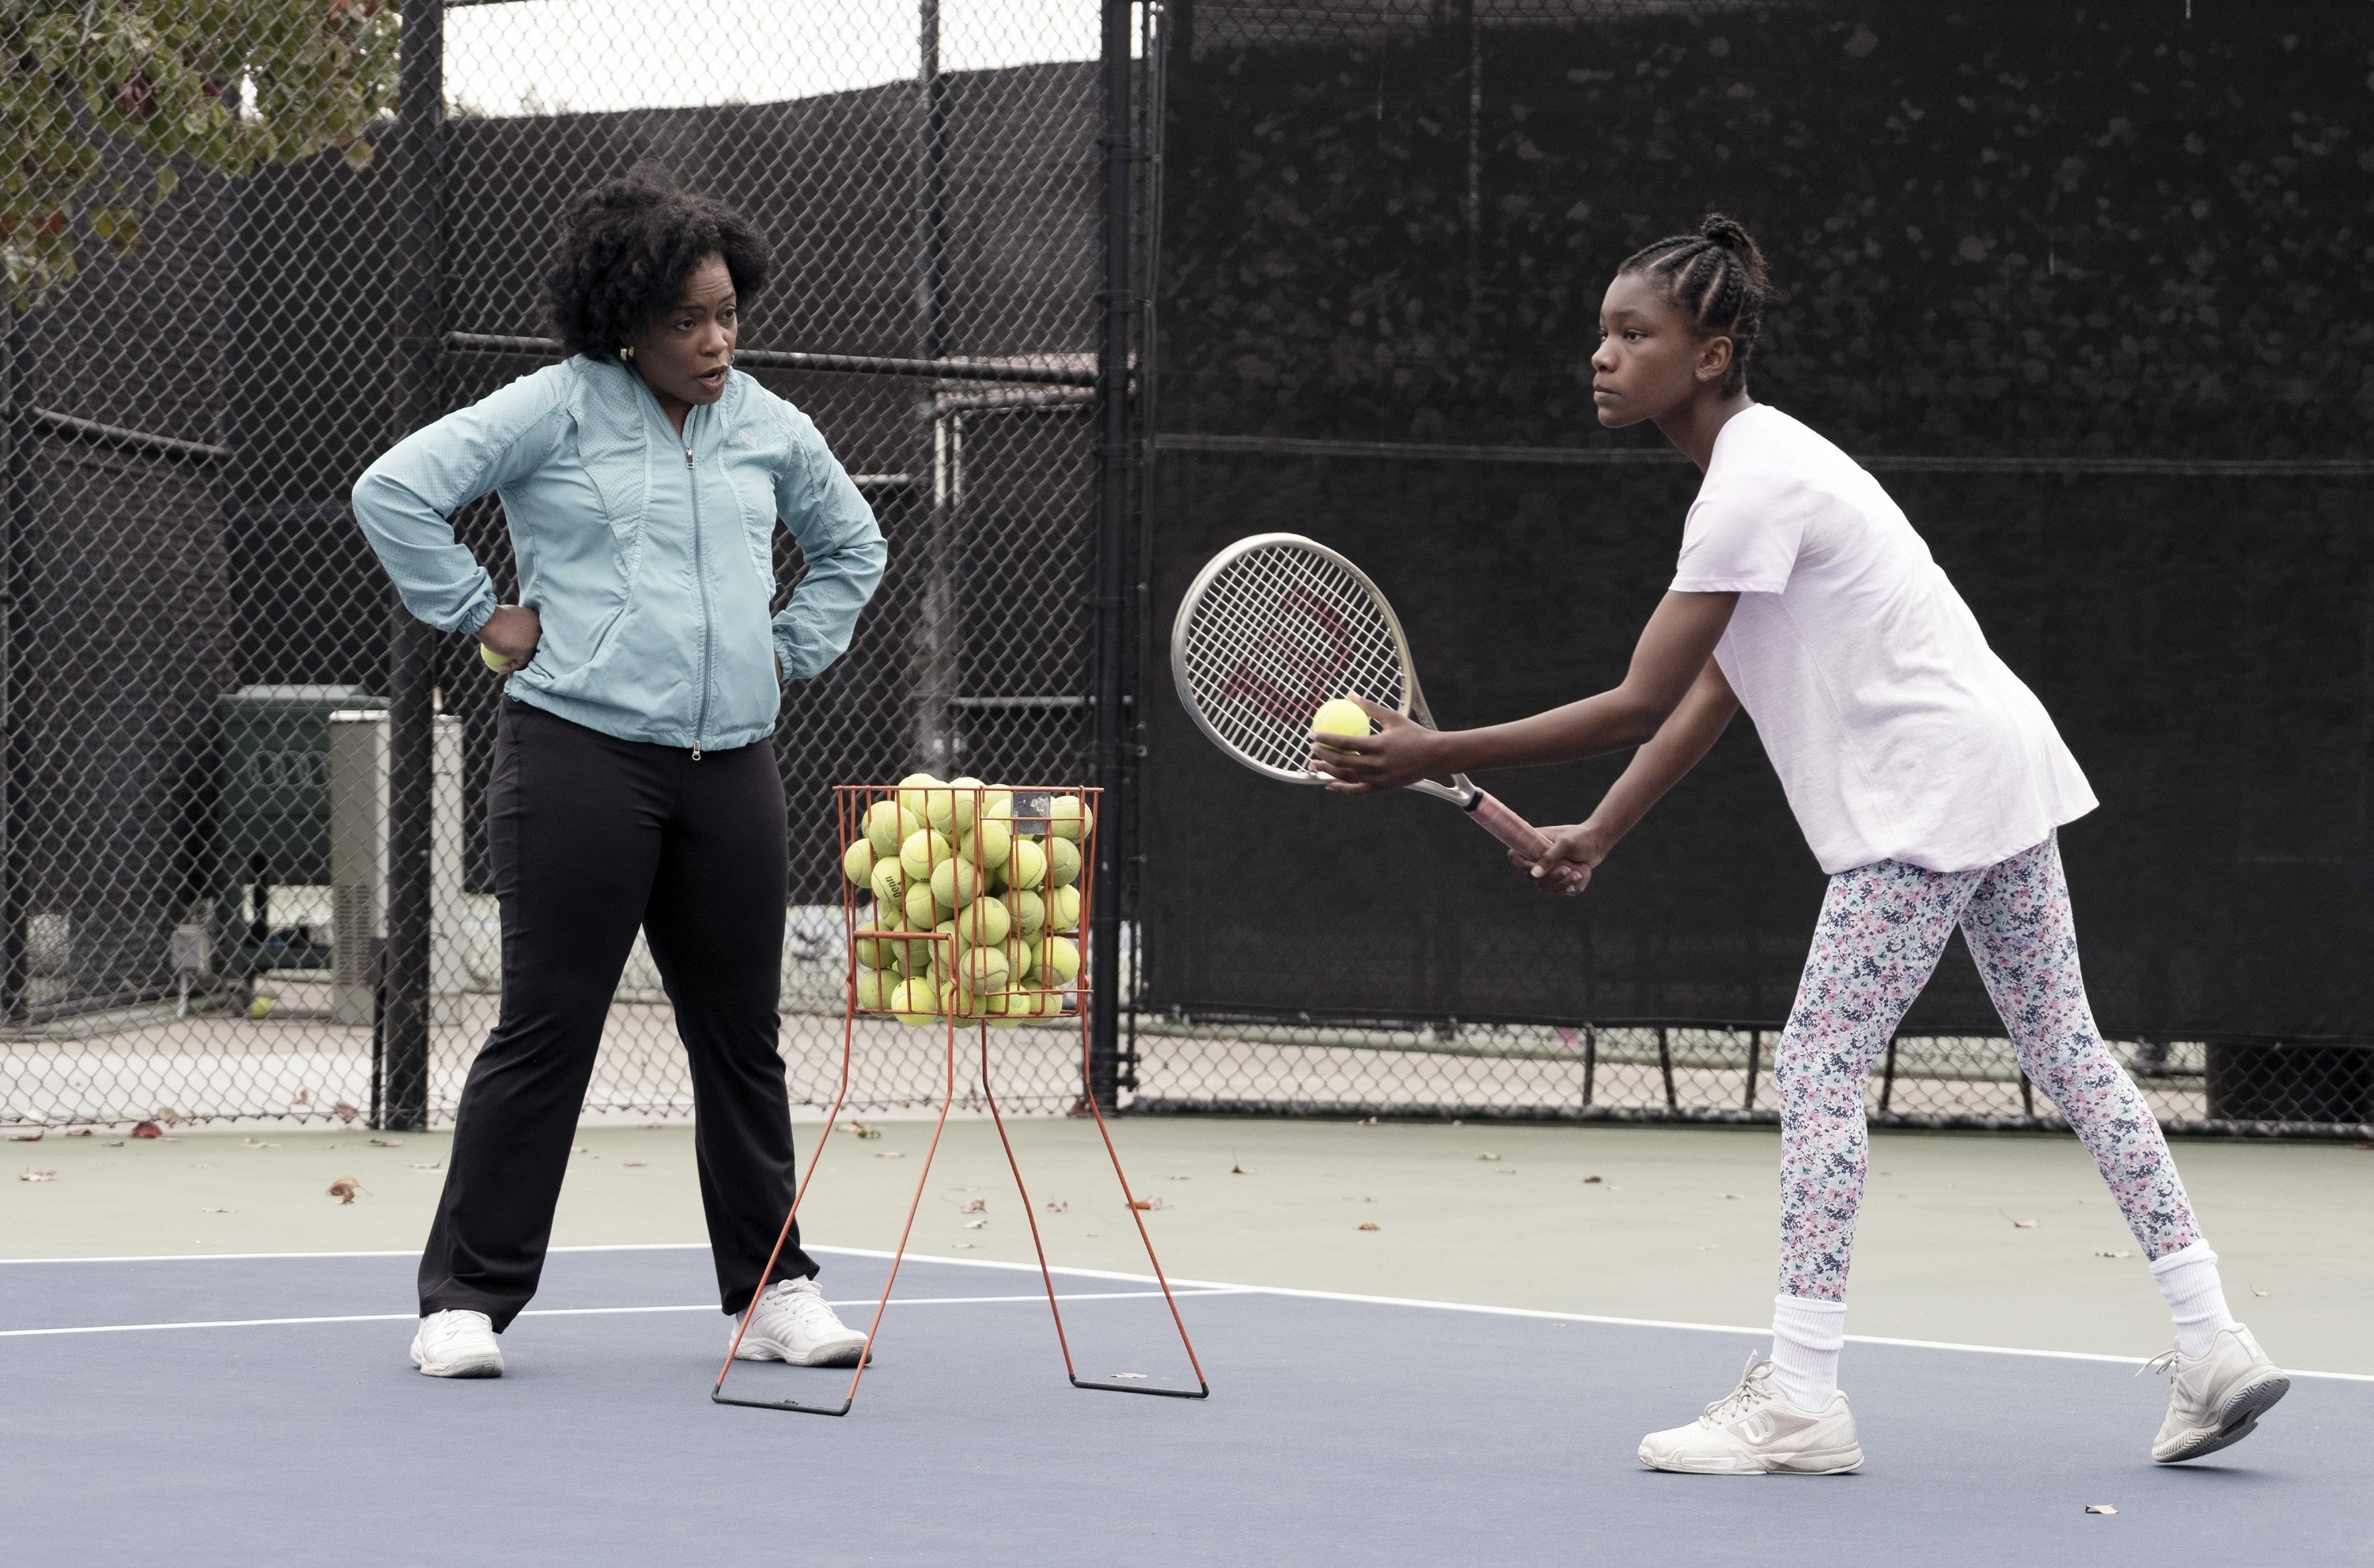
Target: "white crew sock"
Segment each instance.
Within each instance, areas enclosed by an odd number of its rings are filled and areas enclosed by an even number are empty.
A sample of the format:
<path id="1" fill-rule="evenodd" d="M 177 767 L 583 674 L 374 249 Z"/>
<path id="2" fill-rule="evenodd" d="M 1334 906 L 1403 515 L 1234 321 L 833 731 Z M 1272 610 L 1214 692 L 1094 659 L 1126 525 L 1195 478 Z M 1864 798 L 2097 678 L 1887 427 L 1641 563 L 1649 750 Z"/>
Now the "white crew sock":
<path id="1" fill-rule="evenodd" d="M 2209 1352 L 2218 1330 L 2236 1325 L 2226 1300 L 2216 1265 L 2218 1258 L 2204 1240 L 2199 1240 L 2151 1262 L 2148 1266 L 2172 1314 L 2178 1352 L 2186 1358 L 2197 1358 Z"/>
<path id="2" fill-rule="evenodd" d="M 1828 1408 L 1838 1389 L 1838 1368 L 1843 1343 L 1844 1303 L 1781 1295 L 1775 1298 L 1772 1359 L 1775 1383 L 1792 1405 L 1811 1412 Z"/>

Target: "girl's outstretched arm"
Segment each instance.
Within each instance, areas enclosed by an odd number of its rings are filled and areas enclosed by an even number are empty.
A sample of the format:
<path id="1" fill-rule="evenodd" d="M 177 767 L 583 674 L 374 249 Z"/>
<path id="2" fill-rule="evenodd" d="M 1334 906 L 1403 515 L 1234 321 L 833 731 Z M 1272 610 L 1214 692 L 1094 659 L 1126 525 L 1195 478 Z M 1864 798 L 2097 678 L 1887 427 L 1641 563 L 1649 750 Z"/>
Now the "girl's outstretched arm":
<path id="1" fill-rule="evenodd" d="M 1640 748 L 1587 821 L 1577 825 L 1543 829 L 1552 841 L 1553 850 L 1537 863 L 1511 851 L 1511 862 L 1530 871 L 1545 891 L 1566 895 L 1582 892 L 1595 868 L 1627 833 L 1706 755 L 1739 709 L 1739 701 L 1715 661 L 1710 658 L 1686 697 L 1650 743 Z"/>
<path id="2" fill-rule="evenodd" d="M 1643 629 L 1623 684 L 1606 692 L 1521 720 L 1468 731 L 1438 732 L 1363 701 L 1381 731 L 1368 737 L 1314 737 L 1313 769 L 1330 778 L 1328 788 L 1351 794 L 1403 787 L 1419 778 L 1492 768 L 1574 761 L 1647 743 L 1656 737 L 1706 669 L 1736 604 L 1736 592 L 1667 592 Z"/>

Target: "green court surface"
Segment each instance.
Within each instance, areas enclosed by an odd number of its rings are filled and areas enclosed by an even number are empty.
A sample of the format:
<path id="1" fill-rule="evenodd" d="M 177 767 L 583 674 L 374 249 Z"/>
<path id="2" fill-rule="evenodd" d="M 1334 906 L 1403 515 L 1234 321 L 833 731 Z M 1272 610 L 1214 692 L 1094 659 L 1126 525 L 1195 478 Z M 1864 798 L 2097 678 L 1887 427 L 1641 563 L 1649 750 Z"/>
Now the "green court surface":
<path id="1" fill-rule="evenodd" d="M 1776 1134 L 1762 1129 L 1407 1125 L 1146 1118 L 1117 1121 L 1114 1133 L 1166 1268 L 1184 1278 L 1674 1322 L 1751 1326 L 1769 1321 L 1774 1257 Z M 2144 1357 L 2167 1348 L 2166 1316 L 2136 1248 L 2078 1143 L 2068 1137 L 1876 1133 L 1847 1322 L 1851 1336 Z M 51 1170 L 49 1179 L 0 1181 L 0 1258 L 410 1249 L 424 1236 L 448 1139 L 444 1134 L 185 1130 L 166 1141 L 60 1135 L 5 1145 L 8 1177 Z M 2278 1360 L 2302 1369 L 2374 1375 L 2364 1304 L 2374 1297 L 2374 1151 L 2331 1143 L 2179 1141 L 2176 1153 L 2225 1274 L 2232 1305 Z M 553 1237 L 560 1246 L 699 1242 L 702 1233 L 688 1127 L 584 1128 Z M 1039 1119 L 1010 1123 L 1054 1263 L 1093 1269 L 1145 1268 L 1091 1123 Z M 810 1196 L 805 1235 L 817 1245 L 873 1249 L 893 1246 L 932 1130 L 929 1120 L 865 1118 L 866 1136 L 836 1132 Z M 921 1254 L 1018 1263 L 1032 1253 L 992 1126 L 981 1119 L 949 1122 L 911 1243 Z M 345 1176 L 359 1183 L 351 1204 L 328 1193 Z"/>

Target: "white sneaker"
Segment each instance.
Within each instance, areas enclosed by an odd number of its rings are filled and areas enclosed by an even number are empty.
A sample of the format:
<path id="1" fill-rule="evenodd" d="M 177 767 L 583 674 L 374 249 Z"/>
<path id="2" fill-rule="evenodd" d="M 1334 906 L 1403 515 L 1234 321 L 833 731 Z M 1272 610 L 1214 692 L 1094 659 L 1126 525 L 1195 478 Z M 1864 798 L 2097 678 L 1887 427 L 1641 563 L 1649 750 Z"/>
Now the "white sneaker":
<path id="1" fill-rule="evenodd" d="M 735 1355 L 738 1360 L 778 1360 L 803 1366 L 851 1366 L 866 1349 L 867 1335 L 841 1324 L 812 1278 L 776 1281 L 760 1293 Z"/>
<path id="2" fill-rule="evenodd" d="M 2218 1330 L 2204 1355 L 2189 1359 L 2174 1349 L 2146 1363 L 2146 1370 L 2172 1373 L 2169 1410 L 2151 1450 L 2154 1460 L 2166 1464 L 2195 1458 L 2231 1445 L 2250 1434 L 2262 1415 L 2287 1393 L 2290 1380 L 2268 1358 L 2246 1328 L 2236 1325 Z"/>
<path id="3" fill-rule="evenodd" d="M 470 1309 L 450 1309 L 425 1315 L 410 1349 L 410 1358 L 422 1373 L 430 1376 L 461 1378 L 500 1377 L 504 1370 L 503 1359 L 488 1315 Z"/>
<path id="4" fill-rule="evenodd" d="M 1751 1358 L 1735 1390 L 1707 1407 L 1699 1419 L 1688 1425 L 1649 1434 L 1640 1444 L 1638 1456 L 1643 1464 L 1660 1470 L 1698 1474 L 1757 1475 L 1769 1473 L 1836 1474 L 1855 1470 L 1863 1460 L 1845 1396 L 1838 1392 L 1820 1411 L 1804 1411 L 1790 1402 L 1772 1380 L 1772 1363 Z"/>

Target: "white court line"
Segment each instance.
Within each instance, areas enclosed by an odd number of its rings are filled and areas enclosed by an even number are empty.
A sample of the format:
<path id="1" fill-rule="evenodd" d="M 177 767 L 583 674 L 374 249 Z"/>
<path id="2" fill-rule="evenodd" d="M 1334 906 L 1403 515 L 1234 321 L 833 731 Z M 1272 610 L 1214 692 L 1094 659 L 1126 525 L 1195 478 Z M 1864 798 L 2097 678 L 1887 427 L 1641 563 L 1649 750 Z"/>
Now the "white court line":
<path id="1" fill-rule="evenodd" d="M 0 1330 L 0 1339 L 216 1328 L 417 1321 L 417 1313 L 405 1313 L 79 1326 Z M 527 1309 L 519 1315 L 523 1317 L 569 1316 L 703 1312 L 722 1314 L 713 1303 L 687 1305 L 652 1305 L 559 1309 Z M 1048 1296 L 1042 1292 L 1029 1294 L 890 1299 L 890 1307 L 1044 1303 Z M 1160 1298 L 1160 1290 L 1125 1292 L 1057 1293 L 1061 1302 Z M 1179 1296 L 1206 1296 L 1245 1293 L 1234 1288 L 1178 1290 Z M 880 1298 L 869 1297 L 829 1303 L 836 1308 L 875 1307 Z"/>
<path id="2" fill-rule="evenodd" d="M 1179 1293 L 1263 1295 L 1620 1327 L 1657 1328 L 1730 1335 L 1769 1336 L 1769 1328 L 1619 1316 L 1174 1278 L 1169 1282 Z M 1849 1334 L 1848 1342 L 1894 1347 L 2141 1366 L 2149 1358 Z M 417 1256 L 409 1249 L 400 1251 L 161 1255 L 94 1258 L 0 1259 L 0 1265 L 209 1261 Z M 909 1252 L 903 1255 L 907 1260 L 946 1266 L 1036 1272 L 1036 1264 Z M 1055 1265 L 1049 1272 L 1083 1278 L 1148 1285 L 1158 1284 L 1154 1275 Z M 706 1249 L 706 1244 L 621 1244 L 549 1248 L 554 1253 Z M 829 1255 L 887 1260 L 895 1255 L 888 1250 L 810 1245 L 805 1250 Z M 2374 1384 L 2374 1375 L 2286 1368 L 2294 1377 Z M 296 1319 L 284 1321 L 403 1320 L 401 1315 L 390 1319 Z M 11 1330 L 0 1335 L 60 1332 L 67 1330 Z"/>

